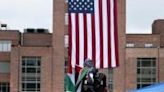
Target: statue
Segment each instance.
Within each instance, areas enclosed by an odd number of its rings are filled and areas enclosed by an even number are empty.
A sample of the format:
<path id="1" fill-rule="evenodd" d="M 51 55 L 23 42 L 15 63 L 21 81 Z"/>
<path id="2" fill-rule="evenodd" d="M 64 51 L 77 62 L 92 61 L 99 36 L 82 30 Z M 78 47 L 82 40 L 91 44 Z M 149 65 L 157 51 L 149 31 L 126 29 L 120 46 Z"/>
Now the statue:
<path id="1" fill-rule="evenodd" d="M 107 92 L 106 89 L 106 78 L 105 74 L 101 73 L 98 72 L 98 69 L 95 68 L 93 63 L 92 60 L 88 59 L 86 59 L 84 63 L 84 68 L 80 71 L 78 79 L 76 83 L 76 92 Z"/>

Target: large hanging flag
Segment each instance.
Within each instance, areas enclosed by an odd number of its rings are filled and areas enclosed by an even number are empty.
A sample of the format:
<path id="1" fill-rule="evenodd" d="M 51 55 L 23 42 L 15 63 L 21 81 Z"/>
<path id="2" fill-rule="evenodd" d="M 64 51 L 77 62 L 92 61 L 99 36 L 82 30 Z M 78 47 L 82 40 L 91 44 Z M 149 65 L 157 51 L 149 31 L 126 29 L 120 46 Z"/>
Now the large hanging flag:
<path id="1" fill-rule="evenodd" d="M 118 57 L 119 59 L 118 52 L 118 41 L 117 22 L 117 10 L 116 1 L 118 0 L 68 0 L 68 4 L 69 24 L 69 56 L 70 58 L 69 60 L 74 68 L 77 65 L 81 67 L 83 67 L 83 63 L 86 58 L 88 58 L 92 59 L 96 68 L 109 68 L 118 66 Z"/>

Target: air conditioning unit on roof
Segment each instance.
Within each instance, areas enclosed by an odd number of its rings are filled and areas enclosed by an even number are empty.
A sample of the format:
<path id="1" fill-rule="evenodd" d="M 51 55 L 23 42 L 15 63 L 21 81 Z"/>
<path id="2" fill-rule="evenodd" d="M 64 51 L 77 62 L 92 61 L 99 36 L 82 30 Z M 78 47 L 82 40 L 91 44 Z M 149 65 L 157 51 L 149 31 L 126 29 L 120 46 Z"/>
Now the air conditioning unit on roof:
<path id="1" fill-rule="evenodd" d="M 35 33 L 35 29 L 33 28 L 26 28 L 28 29 L 24 29 L 24 33 Z"/>

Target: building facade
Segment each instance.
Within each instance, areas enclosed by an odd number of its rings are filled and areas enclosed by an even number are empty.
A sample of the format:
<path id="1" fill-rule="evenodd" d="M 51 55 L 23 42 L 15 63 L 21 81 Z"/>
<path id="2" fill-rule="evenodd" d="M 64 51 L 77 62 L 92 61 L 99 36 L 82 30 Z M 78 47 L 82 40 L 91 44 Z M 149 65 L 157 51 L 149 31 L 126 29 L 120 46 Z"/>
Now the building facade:
<path id="1" fill-rule="evenodd" d="M 152 34 L 127 34 L 126 37 L 126 61 L 126 78 L 125 78 L 127 86 L 126 87 L 127 90 L 131 90 L 144 87 L 150 85 L 154 83 L 163 82 L 164 80 L 164 74 L 163 67 L 162 67 L 164 64 L 163 60 L 164 58 L 164 51 L 163 46 L 164 42 L 164 34 L 163 30 L 164 30 L 163 26 L 164 24 L 164 20 L 160 19 L 157 20 L 156 19 L 152 25 Z"/>
<path id="2" fill-rule="evenodd" d="M 50 33 L 45 29 L 26 29 L 24 33 L 21 33 L 17 30 L 0 30 L 0 92 L 47 92 L 47 90 L 47 89 L 51 89 L 51 82 L 52 78 L 51 74 L 52 70 L 52 34 Z M 48 91 L 48 92 L 52 92 L 50 91 Z"/>
<path id="3" fill-rule="evenodd" d="M 0 51 L 0 56 L 1 66 L 5 66 L 4 69 L 0 69 L 1 70 L 0 75 L 0 80 L 1 88 L 0 90 L 4 91 L 4 92 L 9 90 L 10 88 L 10 92 L 45 92 L 63 92 L 64 90 L 64 80 L 65 70 L 64 72 L 65 64 L 65 59 L 67 56 L 67 48 L 64 47 L 64 36 L 68 34 L 67 30 L 67 26 L 65 23 L 65 15 L 67 12 L 67 0 L 54 0 L 53 3 L 53 34 L 45 33 L 35 33 L 35 31 L 30 31 L 29 29 L 27 33 L 21 33 L 17 30 L 1 30 L 0 32 L 0 36 L 2 51 Z M 125 41 L 125 0 L 118 0 L 117 6 L 118 10 L 118 18 L 119 26 L 118 24 L 119 30 L 119 45 L 120 61 L 121 59 L 120 65 L 124 65 L 124 56 L 125 51 L 124 47 Z M 124 66 L 120 66 L 120 67 L 114 70 L 116 71 L 112 73 L 113 80 L 118 79 L 115 81 L 111 81 L 111 87 L 113 90 L 113 82 L 115 82 L 114 84 L 118 87 L 115 91 L 120 91 L 124 89 L 124 80 L 117 75 L 121 75 L 124 76 Z M 106 69 L 100 71 L 107 73 L 109 71 Z M 4 50 L 6 50 L 6 46 L 8 47 L 7 51 Z M 3 44 L 7 44 L 8 45 L 3 45 Z"/>
<path id="4" fill-rule="evenodd" d="M 64 19 L 67 18 L 67 0 L 54 0 L 53 4 L 53 33 L 49 33 L 46 29 L 26 29 L 23 34 L 17 30 L 7 30 L 6 28 L 0 29 L 0 92 L 60 92 L 64 92 L 64 87 L 65 65 L 68 57 L 67 50 L 67 43 L 63 42 L 68 36 L 67 26 L 68 26 L 67 20 Z M 119 67 L 112 69 L 105 69 L 99 70 L 107 75 L 108 92 L 125 92 L 150 85 L 154 83 L 164 81 L 164 71 L 163 67 L 164 63 L 164 48 L 163 50 L 164 42 L 164 20 L 157 20 L 153 22 L 152 29 L 152 34 L 125 34 L 126 21 L 125 20 L 125 8 L 126 4 L 125 0 L 117 0 L 118 15 L 119 49 L 119 56 L 120 62 Z"/>

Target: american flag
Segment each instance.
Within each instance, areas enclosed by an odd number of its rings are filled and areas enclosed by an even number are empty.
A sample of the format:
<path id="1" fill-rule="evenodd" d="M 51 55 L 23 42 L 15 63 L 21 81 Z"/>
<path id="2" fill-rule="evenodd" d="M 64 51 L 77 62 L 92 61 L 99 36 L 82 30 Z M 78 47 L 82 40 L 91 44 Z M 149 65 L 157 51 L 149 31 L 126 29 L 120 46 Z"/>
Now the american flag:
<path id="1" fill-rule="evenodd" d="M 119 59 L 118 50 L 118 41 L 117 22 L 117 10 L 116 1 L 118 0 L 68 0 L 68 12 L 69 24 L 68 28 L 69 32 L 69 62 L 71 62 L 72 67 L 78 66 L 83 67 L 83 63 L 86 58 L 88 58 L 92 59 L 96 68 L 109 68 L 118 66 L 118 57 Z"/>

